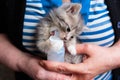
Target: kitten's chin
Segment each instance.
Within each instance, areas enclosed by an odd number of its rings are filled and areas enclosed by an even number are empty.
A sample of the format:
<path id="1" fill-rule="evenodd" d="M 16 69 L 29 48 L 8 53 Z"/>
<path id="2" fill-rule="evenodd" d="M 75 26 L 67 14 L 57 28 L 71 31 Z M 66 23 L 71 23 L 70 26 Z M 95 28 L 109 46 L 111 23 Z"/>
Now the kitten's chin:
<path id="1" fill-rule="evenodd" d="M 64 43 L 67 43 L 67 41 L 64 41 Z"/>

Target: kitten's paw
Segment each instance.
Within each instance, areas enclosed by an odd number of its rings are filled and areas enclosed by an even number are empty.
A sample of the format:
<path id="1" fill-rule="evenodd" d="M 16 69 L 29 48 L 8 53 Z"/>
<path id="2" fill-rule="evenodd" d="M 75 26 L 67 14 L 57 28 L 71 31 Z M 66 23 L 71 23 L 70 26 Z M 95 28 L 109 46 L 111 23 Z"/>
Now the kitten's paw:
<path id="1" fill-rule="evenodd" d="M 76 50 L 75 46 L 70 46 L 69 45 L 68 50 L 72 55 L 76 55 Z"/>

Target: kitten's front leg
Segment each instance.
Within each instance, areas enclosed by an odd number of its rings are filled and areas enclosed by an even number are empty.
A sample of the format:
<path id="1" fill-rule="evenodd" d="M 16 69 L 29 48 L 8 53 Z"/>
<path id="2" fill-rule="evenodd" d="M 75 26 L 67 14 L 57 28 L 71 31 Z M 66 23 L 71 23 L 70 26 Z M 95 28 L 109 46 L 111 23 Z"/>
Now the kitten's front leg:
<path id="1" fill-rule="evenodd" d="M 69 45 L 71 46 L 67 46 L 69 47 L 67 48 L 69 52 L 73 55 L 76 55 L 76 46 L 74 45 Z"/>
<path id="2" fill-rule="evenodd" d="M 47 54 L 47 53 L 51 48 L 51 44 L 49 40 L 45 40 L 47 41 L 37 41 L 37 46 L 39 50 Z"/>
<path id="3" fill-rule="evenodd" d="M 76 39 L 74 37 L 72 40 L 66 43 L 66 46 L 68 50 L 70 53 L 70 54 L 75 55 L 76 55 Z"/>

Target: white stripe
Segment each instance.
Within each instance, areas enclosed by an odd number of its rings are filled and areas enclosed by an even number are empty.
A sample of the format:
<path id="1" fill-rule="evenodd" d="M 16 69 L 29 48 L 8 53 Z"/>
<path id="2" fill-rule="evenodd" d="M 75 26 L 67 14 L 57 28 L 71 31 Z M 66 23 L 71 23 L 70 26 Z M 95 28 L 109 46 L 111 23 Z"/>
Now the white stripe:
<path id="1" fill-rule="evenodd" d="M 24 22 L 24 26 L 37 26 L 38 23 L 35 23 L 31 22 L 33 23 L 29 22 Z"/>
<path id="2" fill-rule="evenodd" d="M 36 33 L 36 29 L 23 29 L 23 32 L 32 33 Z"/>
<path id="3" fill-rule="evenodd" d="M 26 13 L 25 18 L 26 19 L 33 19 L 38 20 L 44 17 L 40 16 L 32 15 L 27 15 Z"/>
<path id="4" fill-rule="evenodd" d="M 111 72 L 109 72 L 104 79 L 105 80 L 110 80 L 107 78 L 110 78 L 111 74 Z"/>
<path id="5" fill-rule="evenodd" d="M 102 3 L 103 5 L 104 1 L 105 0 L 91 0 L 90 4 L 95 5 L 97 3 Z"/>
<path id="6" fill-rule="evenodd" d="M 30 40 L 36 40 L 34 36 L 27 36 L 23 35 L 23 39 Z"/>
<path id="7" fill-rule="evenodd" d="M 92 12 L 104 10 L 108 7 L 107 6 L 103 6 L 101 7 L 97 6 L 93 8 L 90 8 L 90 12 Z"/>
<path id="8" fill-rule="evenodd" d="M 39 10 L 32 8 L 26 8 L 26 12 L 27 11 L 33 12 L 31 11 L 36 12 L 37 12 L 41 14 L 43 14 L 47 13 L 43 10 Z"/>
<path id="9" fill-rule="evenodd" d="M 86 43 L 98 45 L 105 44 L 105 42 L 106 42 L 110 42 L 106 40 L 104 43 L 104 41 L 101 41 L 101 44 L 98 40 L 98 42 L 83 42 Z M 114 41 L 108 44 L 109 45 L 104 45 L 104 47 L 108 47 L 111 46 L 114 42 Z M 109 39 L 111 41 L 115 38 L 113 37 Z"/>
<path id="10" fill-rule="evenodd" d="M 113 25 L 110 23 L 108 23 L 102 26 L 101 25 L 96 27 L 90 28 L 86 27 L 88 28 L 85 27 L 83 31 L 84 32 L 92 32 L 102 30 L 106 28 L 111 27 Z"/>
<path id="11" fill-rule="evenodd" d="M 100 45 L 108 42 L 114 40 L 114 36 L 111 37 L 107 39 L 95 42 L 82 42 L 84 43 L 88 43 L 98 45 Z M 113 43 L 109 44 L 104 47 L 108 47 L 112 45 Z M 85 39 L 87 39 L 86 37 Z M 88 39 L 90 39 L 89 37 Z M 80 39 L 81 39 L 81 38 L 80 37 Z"/>
<path id="12" fill-rule="evenodd" d="M 91 26 L 97 24 L 98 24 L 105 21 L 109 20 L 111 19 L 107 16 L 99 19 L 93 20 L 95 21 L 89 22 L 88 21 L 87 26 Z"/>
<path id="13" fill-rule="evenodd" d="M 29 25 L 28 28 L 35 28 L 36 30 L 36 27 L 34 26 Z M 23 25 L 26 27 L 24 28 L 25 30 L 27 25 Z"/>
<path id="14" fill-rule="evenodd" d="M 31 51 L 37 51 L 37 49 L 35 48 L 27 48 L 27 47 L 25 48 Z"/>
<path id="15" fill-rule="evenodd" d="M 23 42 L 23 45 L 30 46 L 35 46 L 37 44 L 28 42 Z"/>
<path id="16" fill-rule="evenodd" d="M 104 78 L 107 73 L 108 75 L 108 72 L 105 73 L 98 78 L 97 80 L 102 80 L 103 78 L 103 76 Z"/>
<path id="17" fill-rule="evenodd" d="M 27 5 L 28 5 L 40 8 L 40 7 L 44 7 L 42 5 L 42 3 L 27 3 Z"/>
<path id="18" fill-rule="evenodd" d="M 92 14 L 94 15 L 90 14 L 89 15 L 88 19 L 93 19 L 97 18 L 106 14 L 108 14 L 108 11 L 98 14 Z"/>
<path id="19" fill-rule="evenodd" d="M 80 36 L 80 39 L 87 39 L 85 38 L 89 39 L 93 39 L 100 38 L 104 36 L 106 36 L 113 33 L 113 30 L 109 30 L 109 31 L 101 33 L 101 34 L 89 35 L 88 35 L 84 36 L 86 35 Z"/>

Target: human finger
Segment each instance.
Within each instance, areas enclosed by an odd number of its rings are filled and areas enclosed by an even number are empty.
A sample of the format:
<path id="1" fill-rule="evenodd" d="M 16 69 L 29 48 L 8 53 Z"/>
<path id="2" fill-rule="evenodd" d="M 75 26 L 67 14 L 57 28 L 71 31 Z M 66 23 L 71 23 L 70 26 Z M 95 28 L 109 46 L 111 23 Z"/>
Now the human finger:
<path id="1" fill-rule="evenodd" d="M 77 44 L 76 47 L 77 54 L 87 54 L 85 55 L 90 56 L 96 54 L 97 51 L 98 53 L 98 50 L 101 51 L 104 49 L 106 49 L 106 47 L 102 47 L 97 45 L 91 44 Z"/>
<path id="2" fill-rule="evenodd" d="M 55 72 L 47 71 L 46 69 L 45 73 L 43 70 L 39 75 L 38 73 L 37 80 L 71 80 L 70 77 L 70 76 L 62 74 Z"/>
<path id="3" fill-rule="evenodd" d="M 84 54 L 82 53 L 87 54 L 89 55 L 90 52 L 94 49 L 95 45 L 89 44 L 77 44 L 76 47 L 77 54 Z"/>
<path id="4" fill-rule="evenodd" d="M 44 68 L 49 70 L 52 71 L 63 73 L 87 73 L 85 72 L 87 69 L 87 64 L 86 63 L 82 64 L 84 63 L 77 64 L 63 63 L 58 62 L 48 61 L 43 60 L 43 61 L 40 62 L 40 65 L 44 67 Z"/>

